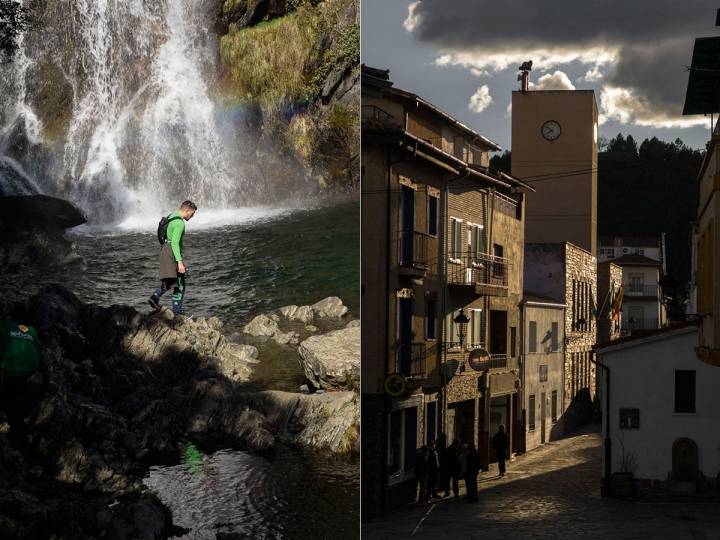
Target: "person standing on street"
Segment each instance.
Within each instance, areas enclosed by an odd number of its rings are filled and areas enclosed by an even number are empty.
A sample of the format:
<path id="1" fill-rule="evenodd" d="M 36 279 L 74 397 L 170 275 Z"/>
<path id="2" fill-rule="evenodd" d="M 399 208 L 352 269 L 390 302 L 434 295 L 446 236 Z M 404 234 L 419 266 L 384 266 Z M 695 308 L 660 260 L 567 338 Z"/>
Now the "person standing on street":
<path id="1" fill-rule="evenodd" d="M 460 443 L 458 439 L 454 439 L 453 441 L 446 449 L 443 456 L 443 461 L 447 476 L 447 480 L 445 486 L 445 497 L 449 496 L 451 482 L 452 484 L 452 490 L 455 497 L 459 496 L 459 483 L 458 460 L 458 453 L 460 450 Z"/>
<path id="2" fill-rule="evenodd" d="M 435 441 L 430 439 L 428 446 L 428 485 L 427 489 L 428 495 L 428 499 L 434 498 L 438 498 L 437 490 L 437 486 L 439 471 L 438 455 L 435 446 Z"/>
<path id="3" fill-rule="evenodd" d="M 508 435 L 506 434 L 504 425 L 499 425 L 497 433 L 493 436 L 492 443 L 498 462 L 499 476 L 503 477 L 506 470 L 505 462 L 508 455 L 509 443 L 510 443 Z"/>
<path id="4" fill-rule="evenodd" d="M 473 442 L 469 442 L 467 451 L 466 462 L 467 470 L 465 480 L 467 493 L 466 498 L 469 503 L 476 502 L 478 501 L 478 475 L 480 471 L 480 456 Z"/>
<path id="5" fill-rule="evenodd" d="M 172 213 L 161 221 L 158 230 L 158 239 L 161 243 L 160 258 L 160 276 L 161 284 L 147 302 L 155 311 L 160 309 L 160 297 L 173 287 L 172 304 L 173 315 L 181 315 L 186 286 L 187 266 L 183 258 L 183 242 L 185 230 L 185 221 L 189 221 L 195 214 L 197 207 L 192 201 L 186 200 L 181 205 L 178 211 Z"/>
<path id="6" fill-rule="evenodd" d="M 418 502 L 423 503 L 427 502 L 428 498 L 428 448 L 424 444 L 417 452 L 415 464 L 415 476 L 418 483 L 419 492 L 418 497 Z"/>

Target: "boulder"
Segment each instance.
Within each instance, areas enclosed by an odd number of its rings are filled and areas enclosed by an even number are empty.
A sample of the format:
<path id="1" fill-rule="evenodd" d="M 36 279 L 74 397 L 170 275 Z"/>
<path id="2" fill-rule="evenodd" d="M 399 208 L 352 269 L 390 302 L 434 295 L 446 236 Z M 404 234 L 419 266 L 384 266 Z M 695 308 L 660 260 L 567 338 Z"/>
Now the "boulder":
<path id="1" fill-rule="evenodd" d="M 296 345 L 300 342 L 300 338 L 297 332 L 292 331 L 287 333 L 279 332 L 272 339 L 279 344 L 284 345 Z"/>
<path id="2" fill-rule="evenodd" d="M 351 320 L 346 326 L 346 328 L 359 328 L 360 326 L 360 320 Z"/>
<path id="3" fill-rule="evenodd" d="M 348 308 L 344 306 L 342 300 L 337 297 L 327 297 L 311 306 L 315 316 L 321 318 L 341 318 L 348 312 Z"/>
<path id="4" fill-rule="evenodd" d="M 306 376 L 316 388 L 349 388 L 357 385 L 359 380 L 360 358 L 360 327 L 352 327 L 338 330 L 322 335 L 310 337 L 301 343 L 298 349 L 301 364 Z"/>
<path id="5" fill-rule="evenodd" d="M 279 313 L 286 319 L 292 321 L 296 321 L 308 324 L 312 322 L 314 317 L 312 306 L 302 306 L 291 305 L 280 308 Z"/>
<path id="6" fill-rule="evenodd" d="M 279 330 L 278 323 L 269 317 L 261 314 L 257 316 L 242 329 L 244 333 L 257 337 L 273 337 Z"/>
<path id="7" fill-rule="evenodd" d="M 358 395 L 353 392 L 333 392 L 322 394 L 300 394 L 273 390 L 253 393 L 242 394 L 242 399 L 255 409 L 263 413 L 279 438 L 286 443 L 307 446 L 319 449 L 326 449 L 338 453 L 347 453 L 356 450 L 359 433 L 359 404 Z"/>

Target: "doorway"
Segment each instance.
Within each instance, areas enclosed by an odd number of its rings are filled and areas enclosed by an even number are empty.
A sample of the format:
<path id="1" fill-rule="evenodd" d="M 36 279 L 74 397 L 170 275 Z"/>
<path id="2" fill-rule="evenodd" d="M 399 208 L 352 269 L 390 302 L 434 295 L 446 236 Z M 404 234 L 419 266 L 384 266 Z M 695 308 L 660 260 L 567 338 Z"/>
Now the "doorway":
<path id="1" fill-rule="evenodd" d="M 697 445 L 690 439 L 684 438 L 674 441 L 672 449 L 672 476 L 675 481 L 696 481 L 698 470 L 698 452 Z"/>

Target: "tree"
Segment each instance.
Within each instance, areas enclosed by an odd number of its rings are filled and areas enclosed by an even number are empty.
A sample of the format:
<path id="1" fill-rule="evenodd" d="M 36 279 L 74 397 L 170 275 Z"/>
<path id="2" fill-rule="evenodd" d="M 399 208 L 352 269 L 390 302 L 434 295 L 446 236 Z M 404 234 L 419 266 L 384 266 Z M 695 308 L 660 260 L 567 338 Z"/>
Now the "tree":
<path id="1" fill-rule="evenodd" d="M 0 59 L 9 60 L 13 57 L 18 48 L 17 41 L 17 37 L 29 27 L 29 19 L 28 10 L 18 3 L 13 0 L 0 0 Z"/>
<path id="2" fill-rule="evenodd" d="M 495 154 L 490 160 L 490 169 L 494 171 L 501 171 L 510 174 L 511 172 L 511 152 L 506 150 L 501 154 Z"/>

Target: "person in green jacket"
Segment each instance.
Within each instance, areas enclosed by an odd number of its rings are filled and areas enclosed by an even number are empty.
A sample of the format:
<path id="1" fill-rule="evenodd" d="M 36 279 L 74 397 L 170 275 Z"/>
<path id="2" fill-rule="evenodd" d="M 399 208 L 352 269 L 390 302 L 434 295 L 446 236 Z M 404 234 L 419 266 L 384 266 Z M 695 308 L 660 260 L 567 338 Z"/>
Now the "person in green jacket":
<path id="1" fill-rule="evenodd" d="M 187 266 L 183 258 L 183 241 L 185 230 L 185 221 L 189 221 L 195 214 L 197 207 L 192 201 L 186 200 L 181 205 L 179 210 L 170 214 L 168 218 L 166 239 L 160 250 L 160 276 L 161 284 L 147 302 L 156 310 L 160 309 L 160 299 L 164 293 L 173 287 L 172 308 L 175 315 L 182 315 L 182 305 L 185 293 Z"/>
<path id="2" fill-rule="evenodd" d="M 5 415 L 10 427 L 10 436 L 25 442 L 27 438 L 27 427 L 25 420 L 36 403 L 31 395 L 29 381 L 38 370 L 42 370 L 45 384 L 48 382 L 37 332 L 32 326 L 17 323 L 13 320 L 7 319 L 0 322 L 0 406 Z"/>

